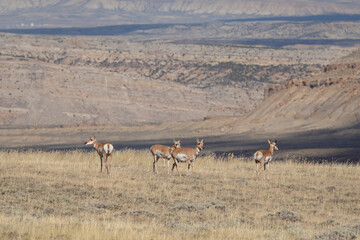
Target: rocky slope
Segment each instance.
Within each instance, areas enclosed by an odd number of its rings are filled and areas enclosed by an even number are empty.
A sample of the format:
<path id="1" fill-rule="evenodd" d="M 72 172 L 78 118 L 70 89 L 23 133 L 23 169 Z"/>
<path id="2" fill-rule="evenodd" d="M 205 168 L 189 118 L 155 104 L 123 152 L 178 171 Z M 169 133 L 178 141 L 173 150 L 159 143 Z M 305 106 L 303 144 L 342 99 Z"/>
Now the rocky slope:
<path id="1" fill-rule="evenodd" d="M 323 72 L 319 76 L 322 64 L 330 63 L 350 53 L 352 49 L 335 48 L 305 49 L 279 49 L 213 45 L 174 44 L 162 42 L 130 42 L 127 38 L 79 37 L 53 37 L 1 34 L 0 43 L 0 122 L 3 127 L 37 126 L 122 125 L 130 125 L 212 119 L 219 120 L 218 125 L 222 132 L 257 128 L 262 125 L 266 128 L 273 128 L 279 122 L 280 126 L 298 126 L 316 124 L 321 125 L 321 119 L 328 118 L 327 123 L 330 127 L 342 119 L 341 123 L 355 123 L 358 118 L 357 98 L 358 90 L 358 65 L 356 58 L 322 68 Z M 260 110 L 251 113 L 241 124 L 231 122 L 223 123 L 218 119 L 244 116 L 256 108 Z M 337 95 L 336 101 L 332 102 L 327 99 Z M 305 106 L 300 112 L 298 106 Z"/>
<path id="2" fill-rule="evenodd" d="M 122 38 L 89 38 L 21 36 L 2 34 L 0 40 L 0 131 L 2 147 L 14 147 L 57 144 L 67 147 L 77 146 L 92 134 L 114 142 L 127 141 L 126 146 L 133 140 L 149 140 L 144 146 L 154 143 L 154 139 L 191 138 L 188 142 L 192 144 L 192 138 L 204 136 L 220 136 L 209 138 L 217 147 L 213 151 L 234 151 L 242 155 L 245 150 L 252 151 L 259 146 L 247 150 L 247 141 L 263 142 L 265 138 L 281 136 L 283 157 L 296 153 L 302 156 L 333 156 L 341 144 L 341 156 L 351 150 L 357 158 L 360 115 L 360 50 L 334 48 L 308 49 L 300 50 L 238 47 L 234 46 L 207 46 L 160 43 L 134 43 Z M 301 147 L 297 141 L 297 137 L 301 138 Z M 303 63 L 303 67 L 299 68 L 299 61 Z"/>
<path id="3" fill-rule="evenodd" d="M 332 59 L 348 54 L 351 49 L 332 48 L 313 50 L 294 50 L 211 45 L 173 44 L 161 42 L 135 43 L 124 38 L 82 37 L 54 37 L 2 34 L 0 40 L 0 122 L 2 126 L 11 127 L 28 126 L 93 125 L 106 124 L 119 125 L 124 124 L 128 125 L 206 119 L 216 116 L 241 116 L 251 110 L 263 100 L 263 89 L 266 84 L 277 84 L 289 79 L 296 80 L 320 70 L 324 59 Z"/>
<path id="4" fill-rule="evenodd" d="M 269 86 L 265 88 L 265 99 L 256 109 L 240 121 L 254 131 L 290 132 L 317 129 L 331 129 L 356 126 L 360 123 L 360 49 L 345 58 L 342 58 L 335 63 L 324 66 L 320 74 L 300 81 L 291 81 L 275 86 Z M 237 128 L 235 122 L 233 131 Z"/>

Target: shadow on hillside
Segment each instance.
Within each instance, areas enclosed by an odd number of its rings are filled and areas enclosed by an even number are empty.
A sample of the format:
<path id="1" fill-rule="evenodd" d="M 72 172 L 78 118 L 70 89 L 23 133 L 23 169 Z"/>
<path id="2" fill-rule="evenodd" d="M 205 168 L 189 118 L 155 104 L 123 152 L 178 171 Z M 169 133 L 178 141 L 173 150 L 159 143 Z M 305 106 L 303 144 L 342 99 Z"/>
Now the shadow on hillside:
<path id="1" fill-rule="evenodd" d="M 205 149 L 200 155 L 213 153 L 219 156 L 223 155 L 232 154 L 236 156 L 241 156 L 251 160 L 255 151 L 261 149 L 268 149 L 267 138 L 277 139 L 279 150 L 274 153 L 274 160 L 282 160 L 291 159 L 303 161 L 319 162 L 358 163 L 360 160 L 360 123 L 349 128 L 337 129 L 315 130 L 305 132 L 282 134 L 270 136 L 265 136 L 249 134 L 240 134 L 217 136 L 198 136 L 205 138 Z M 144 149 L 148 149 L 155 143 L 159 144 L 170 145 L 174 140 L 170 139 L 152 140 L 127 141 L 113 142 L 115 149 L 118 150 L 129 148 L 139 150 Z M 79 143 L 78 145 L 54 145 L 20 148 L 24 150 L 30 149 L 50 151 L 62 151 L 75 150 L 94 151 L 90 146 L 86 147 Z M 195 147 L 196 138 L 185 138 L 181 140 L 182 147 Z"/>

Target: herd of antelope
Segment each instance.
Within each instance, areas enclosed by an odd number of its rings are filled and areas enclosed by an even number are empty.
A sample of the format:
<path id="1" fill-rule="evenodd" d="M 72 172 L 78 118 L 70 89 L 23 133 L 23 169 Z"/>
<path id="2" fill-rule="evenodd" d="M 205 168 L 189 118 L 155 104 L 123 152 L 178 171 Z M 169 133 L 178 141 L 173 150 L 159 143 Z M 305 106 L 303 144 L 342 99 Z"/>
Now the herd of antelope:
<path id="1" fill-rule="evenodd" d="M 156 164 L 159 159 L 162 158 L 164 159 L 164 166 L 167 159 L 167 164 L 168 174 L 170 169 L 169 163 L 172 158 L 173 160 L 172 172 L 175 166 L 178 172 L 181 177 L 178 167 L 179 162 L 187 163 L 188 169 L 192 172 L 193 168 L 193 164 L 200 152 L 200 151 L 204 149 L 204 139 L 201 140 L 197 139 L 197 145 L 193 148 L 181 148 L 180 140 L 176 141 L 175 138 L 171 147 L 163 145 L 158 144 L 151 146 L 150 151 L 153 156 L 154 160 L 153 165 L 153 172 L 158 173 Z M 100 157 L 101 166 L 100 171 L 102 173 L 103 163 L 103 159 L 104 161 L 106 170 L 108 175 L 111 167 L 112 154 L 114 150 L 113 145 L 109 142 L 100 143 L 96 140 L 95 136 L 89 138 L 89 140 L 85 142 L 85 145 L 92 145 L 96 150 Z M 274 151 L 278 149 L 276 140 L 268 140 L 269 146 L 269 150 L 259 150 L 254 153 L 254 158 L 256 165 L 256 171 L 258 174 L 262 171 L 268 171 L 270 168 L 270 164 Z M 109 162 L 107 161 L 109 156 Z"/>

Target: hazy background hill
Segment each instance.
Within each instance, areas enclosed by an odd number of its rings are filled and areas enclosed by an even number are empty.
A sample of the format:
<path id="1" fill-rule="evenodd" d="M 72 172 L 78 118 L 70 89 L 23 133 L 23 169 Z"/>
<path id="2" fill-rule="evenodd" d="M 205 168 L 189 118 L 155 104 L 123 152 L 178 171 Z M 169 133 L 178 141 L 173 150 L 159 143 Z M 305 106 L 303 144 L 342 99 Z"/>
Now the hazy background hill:
<path id="1" fill-rule="evenodd" d="M 0 21 L 2 27 L 27 26 L 89 26 L 108 25 L 130 23 L 176 23 L 181 22 L 185 23 L 210 21 L 222 19 L 286 16 L 304 16 L 338 14 L 360 14 L 360 3 L 355 0 L 330 0 L 326 1 L 318 0 L 258 0 L 252 1 L 244 0 L 240 1 L 230 0 L 216 1 L 218 0 L 177 0 L 173 1 L 167 0 L 156 1 L 134 0 L 69 0 L 65 1 L 55 0 L 45 1 L 15 0 L 0 0 Z"/>

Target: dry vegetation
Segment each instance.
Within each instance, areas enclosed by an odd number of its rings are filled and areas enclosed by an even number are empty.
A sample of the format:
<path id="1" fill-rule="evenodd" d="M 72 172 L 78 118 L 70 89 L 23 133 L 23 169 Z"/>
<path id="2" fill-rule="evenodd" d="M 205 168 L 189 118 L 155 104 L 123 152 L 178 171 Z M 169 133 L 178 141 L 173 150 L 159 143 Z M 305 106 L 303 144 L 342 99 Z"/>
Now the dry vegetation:
<path id="1" fill-rule="evenodd" d="M 7 239 L 354 239 L 360 236 L 360 191 L 358 185 L 360 181 L 360 165 L 314 164 L 291 160 L 273 163 L 268 178 L 256 178 L 254 162 L 247 158 L 237 158 L 232 156 L 218 157 L 211 155 L 199 157 L 195 164 L 194 173 L 181 178 L 175 173 L 168 175 L 160 160 L 159 175 L 152 174 L 152 157 L 148 151 L 137 151 L 129 149 L 115 152 L 111 174 L 99 173 L 99 160 L 95 152 L 70 151 L 66 152 L 40 152 L 0 151 L 0 239 Z M 182 163 L 179 170 L 186 173 L 186 166 Z"/>

